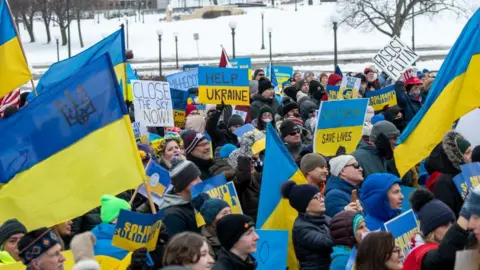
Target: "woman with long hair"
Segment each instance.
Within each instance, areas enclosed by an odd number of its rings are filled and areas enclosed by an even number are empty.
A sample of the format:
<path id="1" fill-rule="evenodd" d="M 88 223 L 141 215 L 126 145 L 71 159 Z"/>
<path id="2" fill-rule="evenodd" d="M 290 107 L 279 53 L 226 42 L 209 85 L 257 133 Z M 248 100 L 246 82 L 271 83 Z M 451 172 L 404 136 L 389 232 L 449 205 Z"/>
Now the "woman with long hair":
<path id="1" fill-rule="evenodd" d="M 165 168 L 170 169 L 171 165 L 171 160 L 175 157 L 179 157 L 182 159 L 186 159 L 183 155 L 183 142 L 179 134 L 173 133 L 167 133 L 163 138 L 156 140 L 152 142 L 152 146 L 154 153 L 158 159 L 158 163 Z"/>
<path id="2" fill-rule="evenodd" d="M 189 232 L 184 232 L 178 234 L 171 238 L 166 247 L 163 258 L 163 266 L 172 266 L 174 265 L 183 266 L 193 270 L 208 270 L 212 269 L 214 261 L 210 253 L 210 248 L 205 238 L 197 233 Z"/>
<path id="3" fill-rule="evenodd" d="M 401 250 L 395 243 L 395 240 L 392 233 L 379 231 L 380 232 L 371 232 L 363 239 L 359 246 L 355 262 L 355 270 L 402 270 L 403 268 Z"/>

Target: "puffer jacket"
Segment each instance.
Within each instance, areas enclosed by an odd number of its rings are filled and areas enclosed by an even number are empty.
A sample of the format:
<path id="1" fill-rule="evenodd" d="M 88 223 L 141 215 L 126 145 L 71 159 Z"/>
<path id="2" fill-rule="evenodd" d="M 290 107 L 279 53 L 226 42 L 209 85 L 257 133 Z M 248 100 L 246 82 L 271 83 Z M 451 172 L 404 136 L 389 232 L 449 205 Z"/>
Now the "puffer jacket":
<path id="1" fill-rule="evenodd" d="M 304 122 L 309 118 L 309 112 L 312 110 L 318 110 L 319 106 L 312 101 L 306 94 L 301 95 L 300 92 L 297 95 L 297 103 L 299 107 L 299 111 Z"/>
<path id="2" fill-rule="evenodd" d="M 345 206 L 347 206 L 351 201 L 351 194 L 353 190 L 359 190 L 358 187 L 338 177 L 334 176 L 330 176 L 327 182 L 325 191 L 325 195 L 326 215 L 330 217 L 334 217 L 338 213 L 344 210 Z"/>
<path id="3" fill-rule="evenodd" d="M 311 216 L 300 213 L 293 225 L 292 236 L 295 253 L 300 265 L 300 270 L 328 270 L 330 266 L 331 260 L 330 255 L 333 251 L 334 244 L 331 238 L 328 227 L 328 218 L 325 216 Z"/>
<path id="4" fill-rule="evenodd" d="M 275 98 L 271 99 L 268 99 L 264 97 L 260 94 L 258 94 L 252 97 L 253 101 L 250 108 L 250 113 L 251 119 L 259 118 L 258 117 L 260 112 L 260 108 L 265 105 L 269 106 L 276 115 L 279 111 L 279 104 Z"/>
<path id="5" fill-rule="evenodd" d="M 165 195 L 163 200 L 159 207 L 160 210 L 164 209 L 164 217 L 163 222 L 167 228 L 169 237 L 182 232 L 189 231 L 193 232 L 200 233 L 200 230 L 197 225 L 195 217 L 195 212 L 191 202 L 184 199 L 180 196 L 176 194 L 171 190 Z"/>

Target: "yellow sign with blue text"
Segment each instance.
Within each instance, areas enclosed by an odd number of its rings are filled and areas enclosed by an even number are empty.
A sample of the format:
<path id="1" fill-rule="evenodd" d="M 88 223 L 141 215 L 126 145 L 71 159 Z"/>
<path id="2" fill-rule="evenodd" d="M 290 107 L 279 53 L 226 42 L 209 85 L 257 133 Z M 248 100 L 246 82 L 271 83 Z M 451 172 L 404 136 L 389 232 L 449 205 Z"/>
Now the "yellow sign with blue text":
<path id="1" fill-rule="evenodd" d="M 349 100 L 341 100 L 325 101 L 321 103 L 319 110 L 314 141 L 314 152 L 319 153 L 325 156 L 335 156 L 339 147 L 345 147 L 347 153 L 352 153 L 356 148 L 362 137 L 362 131 L 369 99 L 351 99 Z"/>
<path id="2" fill-rule="evenodd" d="M 248 70 L 244 69 L 226 68 L 204 67 L 200 66 L 198 69 L 198 96 L 200 104 L 222 104 L 222 103 L 230 105 L 250 105 L 250 98 L 248 74 Z"/>

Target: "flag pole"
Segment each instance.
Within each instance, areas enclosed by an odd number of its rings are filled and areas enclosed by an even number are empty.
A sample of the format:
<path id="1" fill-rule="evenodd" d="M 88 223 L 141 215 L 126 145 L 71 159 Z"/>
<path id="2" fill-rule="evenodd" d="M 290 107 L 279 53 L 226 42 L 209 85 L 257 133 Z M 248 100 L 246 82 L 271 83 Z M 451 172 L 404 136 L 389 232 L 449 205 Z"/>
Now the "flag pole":
<path id="1" fill-rule="evenodd" d="M 17 37 L 19 41 L 19 44 L 21 48 L 23 56 L 24 56 L 25 62 L 27 65 L 28 70 L 31 72 L 29 68 L 28 63 L 21 39 L 21 38 L 18 31 L 17 26 L 14 21 L 12 12 L 9 5 L 7 0 L 5 0 L 6 5 L 9 12 L 10 18 Z M 30 80 L 34 94 L 36 95 L 34 96 L 38 96 L 38 94 L 36 90 L 36 88 L 33 81 L 33 73 L 32 75 L 32 79 L 30 79 Z"/>

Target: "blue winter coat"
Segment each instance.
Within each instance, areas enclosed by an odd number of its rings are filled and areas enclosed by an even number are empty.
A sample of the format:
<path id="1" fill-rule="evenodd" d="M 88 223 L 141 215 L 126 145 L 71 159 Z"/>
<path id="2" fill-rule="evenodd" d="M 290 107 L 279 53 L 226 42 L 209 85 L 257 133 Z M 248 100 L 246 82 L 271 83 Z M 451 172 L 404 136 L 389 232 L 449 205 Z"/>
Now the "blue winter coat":
<path id="1" fill-rule="evenodd" d="M 423 97 L 420 97 L 420 100 L 417 100 L 413 97 L 407 93 L 405 101 L 406 99 L 406 101 L 404 109 L 404 119 L 407 124 L 413 119 L 416 114 L 421 108 L 423 105 L 423 101 L 424 103 Z"/>
<path id="2" fill-rule="evenodd" d="M 112 239 L 114 235 L 115 231 L 115 225 L 111 224 L 101 223 L 94 228 L 91 232 L 95 235 L 96 239 L 96 243 L 94 247 L 94 252 L 95 256 L 105 256 L 114 258 L 118 260 L 122 260 L 129 252 L 123 249 L 116 247 L 112 245 Z"/>
<path id="3" fill-rule="evenodd" d="M 351 193 L 354 189 L 358 191 L 358 187 L 338 177 L 334 176 L 330 176 L 330 178 L 328 179 L 325 191 L 325 197 L 326 215 L 330 217 L 334 217 L 338 213 L 344 210 L 344 207 L 351 202 Z"/>
<path id="4" fill-rule="evenodd" d="M 401 209 L 392 209 L 390 206 L 387 193 L 391 186 L 396 183 L 401 184 L 401 180 L 395 175 L 387 173 L 376 173 L 370 175 L 364 180 L 360 194 L 360 199 L 363 203 L 365 212 L 367 214 L 365 218 L 366 225 L 370 231 L 378 230 L 379 229 L 384 230 L 384 223 L 389 220 L 397 216 L 401 213 Z"/>
<path id="5" fill-rule="evenodd" d="M 330 270 L 345 270 L 349 257 L 351 253 L 351 249 L 345 246 L 341 246 L 340 245 L 333 247 L 333 252 L 331 255 L 331 260 Z"/>

